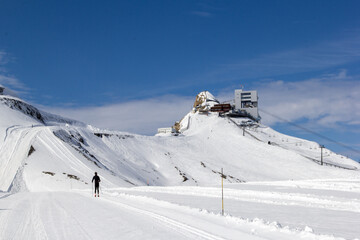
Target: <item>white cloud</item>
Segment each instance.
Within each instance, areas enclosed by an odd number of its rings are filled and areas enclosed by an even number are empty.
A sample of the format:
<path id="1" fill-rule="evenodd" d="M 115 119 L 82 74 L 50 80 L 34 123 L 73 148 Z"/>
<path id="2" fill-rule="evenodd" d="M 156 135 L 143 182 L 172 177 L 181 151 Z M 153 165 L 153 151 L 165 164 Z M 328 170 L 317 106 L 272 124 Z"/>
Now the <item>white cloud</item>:
<path id="1" fill-rule="evenodd" d="M 354 125 L 359 124 L 360 114 L 360 77 L 348 77 L 344 69 L 339 74 L 333 75 L 329 75 L 297 82 L 291 82 L 277 81 L 261 84 L 258 89 L 260 98 L 259 102 L 260 108 L 291 121 L 295 121 L 304 118 L 310 120 L 318 126 L 336 128 L 339 124 Z M 270 125 L 279 122 L 279 120 L 263 114 L 263 122 Z"/>
<path id="2" fill-rule="evenodd" d="M 348 76 L 345 69 L 336 74 L 324 75 L 317 78 L 306 79 L 301 81 L 291 82 L 287 82 L 280 80 L 266 80 L 266 82 L 259 83 L 254 85 L 254 90 L 257 90 L 259 95 L 259 109 L 273 114 L 279 117 L 293 122 L 303 120 L 315 127 L 340 129 L 345 126 L 353 128 L 360 125 L 360 76 Z M 260 111 L 262 118 L 262 123 L 271 126 L 282 121 L 265 113 Z M 234 98 L 234 94 L 233 89 L 220 92 L 219 100 L 228 100 Z"/>
<path id="3" fill-rule="evenodd" d="M 287 82 L 279 80 L 268 80 L 253 86 L 253 89 L 245 89 L 248 90 L 258 90 L 259 98 L 259 105 L 260 113 L 263 124 L 274 127 L 277 123 L 286 128 L 290 125 L 284 123 L 283 119 L 289 121 L 316 133 L 313 140 L 317 141 L 318 134 L 320 134 L 331 137 L 348 146 L 345 152 L 343 147 L 339 148 L 339 144 L 334 145 L 334 140 L 325 140 L 330 147 L 345 155 L 350 156 L 354 159 L 359 159 L 360 155 L 356 149 L 359 145 L 358 138 L 360 131 L 360 76 L 348 76 L 346 71 L 342 70 L 338 74 L 326 75 L 315 78 L 292 82 Z M 235 92 L 231 91 L 222 92 L 221 99 L 225 100 L 233 98 Z M 292 131 L 296 131 L 300 128 L 293 128 Z M 265 111 L 272 115 L 266 114 Z M 276 117 L 270 116 L 275 115 Z"/>
<path id="4" fill-rule="evenodd" d="M 298 123 L 305 123 L 307 128 L 319 132 L 327 129 L 346 131 L 354 138 L 360 123 L 360 76 L 348 76 L 345 69 L 336 74 L 327 75 L 295 82 L 288 82 L 277 80 L 264 82 L 253 87 L 259 92 L 259 108 L 290 121 Z M 124 131 L 141 134 L 154 135 L 159 127 L 170 127 L 191 110 L 195 96 L 188 97 L 169 95 L 160 97 L 100 106 L 76 108 L 71 107 L 57 108 L 42 108 L 46 111 L 81 121 L 101 128 Z M 260 112 L 262 116 L 262 122 L 267 125 L 272 126 L 283 121 Z M 234 98 L 234 89 L 224 89 L 217 97 L 221 100 L 229 100 Z"/>
<path id="5" fill-rule="evenodd" d="M 17 78 L 3 74 L 0 73 L 0 84 L 1 84 L 6 87 L 10 87 L 20 89 L 25 90 L 26 88 L 23 83 L 20 82 Z"/>
<path id="6" fill-rule="evenodd" d="M 88 124 L 101 128 L 124 131 L 135 133 L 150 135 L 155 134 L 160 127 L 169 127 L 188 113 L 191 109 L 195 97 L 183 97 L 171 95 L 161 97 L 114 104 L 111 104 L 97 107 L 71 108 L 59 108 L 41 107 L 46 111 L 81 121 Z"/>
<path id="7" fill-rule="evenodd" d="M 360 76 L 348 76 L 345 69 L 336 74 L 325 75 L 320 77 L 293 82 L 287 82 L 280 80 L 268 80 L 253 87 L 259 92 L 259 108 L 271 113 L 281 118 L 294 122 L 300 121 L 311 125 L 311 129 L 326 128 L 339 129 L 346 128 L 351 129 L 360 125 Z M 43 107 L 44 110 L 66 117 L 72 118 L 102 128 L 125 131 L 142 134 L 154 134 L 159 127 L 169 127 L 182 118 L 191 109 L 195 96 L 181 96 L 169 95 L 160 97 L 100 106 L 75 108 L 72 106 L 57 108 Z M 281 120 L 260 112 L 264 124 L 271 126 L 282 122 Z M 229 100 L 234 98 L 234 94 L 233 89 L 224 89 L 217 97 L 221 100 Z"/>
<path id="8" fill-rule="evenodd" d="M 23 93 L 29 90 L 24 84 L 15 77 L 10 75 L 8 73 L 5 65 L 10 61 L 8 56 L 6 52 L 2 51 L 0 51 L 0 85 L 1 85 L 14 92 L 17 93 L 18 96 L 22 91 Z"/>

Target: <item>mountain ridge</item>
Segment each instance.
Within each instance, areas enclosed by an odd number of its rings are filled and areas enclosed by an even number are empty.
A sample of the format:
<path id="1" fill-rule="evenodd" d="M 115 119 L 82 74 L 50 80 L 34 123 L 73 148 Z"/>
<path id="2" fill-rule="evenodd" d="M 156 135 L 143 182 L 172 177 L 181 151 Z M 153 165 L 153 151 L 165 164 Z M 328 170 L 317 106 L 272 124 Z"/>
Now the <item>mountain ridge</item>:
<path id="1" fill-rule="evenodd" d="M 308 158 L 316 159 L 316 143 L 280 134 L 268 127 L 258 124 L 247 128 L 244 136 L 244 130 L 235 124 L 247 119 L 222 118 L 215 113 L 203 114 L 197 111 L 192 111 L 185 116 L 181 134 L 177 136 L 167 135 L 145 136 L 114 131 L 102 130 L 76 121 L 45 113 L 19 99 L 15 107 L 8 106 L 9 96 L 0 95 L 0 110 L 2 117 L 0 121 L 0 191 L 55 191 L 75 188 L 82 189 L 89 188 L 90 178 L 96 170 L 103 179 L 103 186 L 108 187 L 153 185 L 157 186 L 180 185 L 217 185 L 221 176 L 220 169 L 224 167 L 226 182 L 268 181 L 279 180 L 356 177 L 360 164 L 327 150 L 327 154 L 331 155 L 331 163 L 353 168 L 354 170 L 339 169 L 329 166 L 321 166 Z M 42 117 L 38 119 L 38 115 L 32 113 L 39 113 Z M 295 142 L 301 142 L 301 144 L 295 146 Z M 287 140 L 289 147 L 284 147 Z M 268 144 L 270 138 L 273 144 Z"/>

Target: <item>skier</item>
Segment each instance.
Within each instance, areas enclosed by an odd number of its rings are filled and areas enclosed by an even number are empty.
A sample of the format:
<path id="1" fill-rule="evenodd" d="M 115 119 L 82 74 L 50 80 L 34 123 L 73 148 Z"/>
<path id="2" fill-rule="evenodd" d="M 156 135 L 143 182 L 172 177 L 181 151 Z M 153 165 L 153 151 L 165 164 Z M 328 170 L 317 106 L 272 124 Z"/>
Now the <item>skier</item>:
<path id="1" fill-rule="evenodd" d="M 96 181 L 95 182 L 95 190 L 94 197 L 96 197 L 96 190 L 99 198 L 99 186 L 100 180 L 101 182 L 99 175 L 98 177 L 97 172 L 95 172 L 95 176 L 92 178 L 92 182 Z"/>

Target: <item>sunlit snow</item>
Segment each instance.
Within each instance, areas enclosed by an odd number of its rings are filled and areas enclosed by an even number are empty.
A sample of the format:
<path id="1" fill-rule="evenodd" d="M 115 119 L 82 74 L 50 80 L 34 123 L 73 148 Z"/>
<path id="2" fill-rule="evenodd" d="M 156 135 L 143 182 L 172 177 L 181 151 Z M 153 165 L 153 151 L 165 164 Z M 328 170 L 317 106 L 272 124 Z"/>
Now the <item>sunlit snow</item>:
<path id="1" fill-rule="evenodd" d="M 186 115 L 181 124 L 182 134 L 175 136 L 170 134 L 151 137 L 122 132 L 107 131 L 75 121 L 39 111 L 16 97 L 0 95 L 0 239 L 251 239 L 332 239 L 357 239 L 360 235 L 358 224 L 360 220 L 360 164 L 324 148 L 324 165 L 320 165 L 320 149 L 317 143 L 281 134 L 266 126 L 253 124 L 244 129 L 238 126 L 245 119 L 234 119 L 219 117 L 217 113 L 203 114 L 192 112 Z M 91 179 L 96 170 L 101 180 L 100 198 L 93 198 Z M 222 167 L 224 171 L 224 216 L 221 215 L 221 171 Z"/>

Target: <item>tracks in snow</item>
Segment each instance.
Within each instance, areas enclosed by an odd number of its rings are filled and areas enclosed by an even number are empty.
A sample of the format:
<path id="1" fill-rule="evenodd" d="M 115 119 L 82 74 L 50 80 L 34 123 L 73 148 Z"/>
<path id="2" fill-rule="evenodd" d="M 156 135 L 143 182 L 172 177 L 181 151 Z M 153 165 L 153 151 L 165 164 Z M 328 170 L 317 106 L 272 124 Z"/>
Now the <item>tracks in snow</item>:
<path id="1" fill-rule="evenodd" d="M 360 199 L 346 199 L 333 197 L 329 197 L 312 194 L 293 193 L 272 191 L 264 191 L 237 189 L 229 189 L 225 188 L 224 193 L 226 197 L 226 200 L 230 200 L 250 202 L 260 203 L 272 205 L 280 205 L 308 207 L 354 212 L 360 213 Z M 219 188 L 209 188 L 187 187 L 149 187 L 143 188 L 128 188 L 123 190 L 128 193 L 155 193 L 177 195 L 194 196 L 212 198 L 221 198 L 221 193 Z"/>
<path id="2" fill-rule="evenodd" d="M 98 199 L 91 198 L 78 193 L 60 192 L 48 192 L 40 193 L 22 192 L 24 193 L 13 194 L 2 201 L 2 206 L 7 209 L 0 209 L 0 239 L 9 239 L 13 240 L 18 239 L 75 239 L 79 240 L 106 239 L 194 239 L 219 240 L 226 239 L 171 218 L 143 208 L 135 207 L 117 200 L 106 199 L 102 198 Z M 255 240 L 262 238 L 249 238 Z"/>
<path id="3" fill-rule="evenodd" d="M 45 239 L 49 239 L 44 228 L 44 225 L 39 214 L 39 208 L 41 207 L 41 203 L 38 199 L 34 200 L 31 196 L 24 194 L 21 199 L 18 198 L 14 200 L 13 195 L 8 196 L 6 200 L 11 202 L 6 209 L 0 212 L 0 239 L 38 239 L 40 240 Z M 1 203 L 4 205 L 4 202 Z"/>
<path id="4" fill-rule="evenodd" d="M 36 136 L 43 128 L 28 128 L 22 127 L 16 128 L 16 126 L 11 126 L 13 127 L 7 129 L 7 133 L 6 138 L 3 144 L 0 149 L 0 189 L 6 191 L 7 191 L 16 178 L 17 173 L 21 174 L 21 171 L 31 145 L 33 142 Z M 10 133 L 8 133 L 9 129 Z"/>
<path id="5" fill-rule="evenodd" d="M 184 223 L 162 215 L 146 210 L 131 206 L 120 202 L 107 199 L 103 199 L 103 201 L 106 201 L 117 205 L 130 211 L 134 213 L 137 213 L 151 218 L 161 222 L 163 224 L 175 230 L 176 231 L 186 235 L 190 234 L 203 239 L 212 240 L 225 240 L 225 238 L 220 237 L 205 231 L 196 228 Z"/>
<path id="6" fill-rule="evenodd" d="M 25 192 L 12 195 L 1 200 L 2 209 L 0 209 L 0 239 L 75 239 L 79 240 L 86 239 L 190 239 L 222 240 L 227 239 L 267 240 L 304 239 L 320 240 L 325 239 L 343 239 L 325 235 L 317 235 L 311 232 L 295 231 L 272 224 L 260 221 L 251 221 L 237 217 L 227 216 L 223 217 L 217 214 L 190 207 L 148 197 L 131 195 L 115 191 L 107 192 L 100 198 L 89 197 L 89 192 L 49 192 L 37 193 Z"/>

